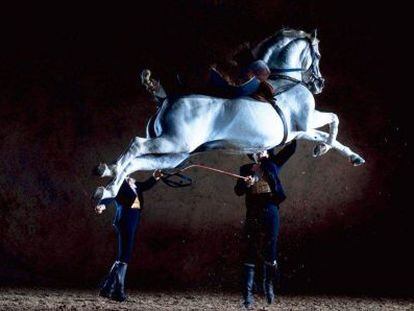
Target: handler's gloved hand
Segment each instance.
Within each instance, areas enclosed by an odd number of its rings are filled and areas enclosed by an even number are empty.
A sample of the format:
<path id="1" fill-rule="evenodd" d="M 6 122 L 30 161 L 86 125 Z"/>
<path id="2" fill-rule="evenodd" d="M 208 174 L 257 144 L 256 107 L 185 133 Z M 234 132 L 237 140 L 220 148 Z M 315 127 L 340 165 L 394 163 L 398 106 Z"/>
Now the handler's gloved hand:
<path id="1" fill-rule="evenodd" d="M 245 182 L 247 186 L 247 187 L 251 187 L 256 181 L 256 179 L 252 176 L 248 176 L 245 180 Z"/>
<path id="2" fill-rule="evenodd" d="M 153 177 L 157 180 L 159 180 L 162 176 L 163 178 L 163 174 L 162 171 L 157 169 L 157 171 L 156 169 L 153 173 Z"/>
<path id="3" fill-rule="evenodd" d="M 95 212 L 98 214 L 102 214 L 102 213 L 106 208 L 107 207 L 103 204 L 100 204 L 95 207 Z"/>

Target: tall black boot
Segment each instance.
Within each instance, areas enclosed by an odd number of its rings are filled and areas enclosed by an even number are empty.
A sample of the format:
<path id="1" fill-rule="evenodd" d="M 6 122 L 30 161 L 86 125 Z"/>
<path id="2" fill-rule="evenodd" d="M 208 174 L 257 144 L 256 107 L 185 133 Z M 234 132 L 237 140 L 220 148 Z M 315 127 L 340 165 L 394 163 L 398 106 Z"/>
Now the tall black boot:
<path id="1" fill-rule="evenodd" d="M 110 270 L 110 271 L 104 280 L 100 288 L 100 290 L 99 295 L 106 298 L 110 298 L 115 286 L 115 278 L 117 266 L 119 262 L 115 261 Z"/>
<path id="2" fill-rule="evenodd" d="M 253 291 L 254 283 L 255 265 L 246 263 L 244 265 L 243 295 L 244 301 L 244 305 L 246 309 L 250 309 L 253 307 L 254 301 Z"/>
<path id="3" fill-rule="evenodd" d="M 127 298 L 124 289 L 125 278 L 127 269 L 127 264 L 123 262 L 119 262 L 119 263 L 116 269 L 115 278 L 115 284 L 114 289 L 111 296 L 111 299 L 121 302 L 125 301 Z"/>
<path id="4" fill-rule="evenodd" d="M 276 260 L 273 264 L 271 263 L 265 263 L 263 269 L 263 276 L 264 274 L 263 281 L 263 289 L 265 294 L 266 300 L 268 304 L 272 304 L 274 302 L 275 298 L 274 290 L 273 285 L 275 279 L 277 267 L 277 265 Z"/>

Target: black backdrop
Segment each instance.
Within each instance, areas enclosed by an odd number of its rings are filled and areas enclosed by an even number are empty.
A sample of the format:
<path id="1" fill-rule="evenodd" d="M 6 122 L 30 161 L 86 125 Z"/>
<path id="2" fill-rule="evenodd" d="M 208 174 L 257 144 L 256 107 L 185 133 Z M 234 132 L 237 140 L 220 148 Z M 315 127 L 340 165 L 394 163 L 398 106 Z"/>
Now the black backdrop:
<path id="1" fill-rule="evenodd" d="M 93 215 L 87 197 L 100 182 L 89 175 L 91 167 L 101 160 L 109 161 L 115 158 L 134 135 L 143 135 L 145 121 L 155 110 L 154 105 L 137 83 L 137 72 L 148 66 L 161 75 L 191 68 L 223 59 L 242 42 L 260 40 L 284 26 L 310 31 L 318 27 L 322 57 L 321 69 L 328 82 L 324 92 L 316 98 L 319 109 L 337 112 L 341 121 L 339 138 L 366 156 L 367 165 L 353 169 L 344 159 L 332 153 L 317 161 L 310 157 L 310 144 L 303 143 L 283 175 L 290 197 L 283 208 L 280 253 L 283 287 L 288 290 L 342 291 L 395 293 L 408 292 L 413 274 L 411 253 L 413 212 L 409 205 L 411 167 L 408 131 L 410 118 L 404 97 L 409 89 L 402 74 L 407 73 L 403 46 L 409 37 L 404 33 L 406 18 L 403 7 L 388 3 L 277 0 L 273 1 L 176 1 L 172 4 L 153 1 L 144 7 L 117 7 L 98 5 L 23 6 L 6 9 L 2 18 L 0 118 L 0 168 L 0 274 L 3 285 L 17 284 L 68 285 L 78 286 L 95 284 L 110 264 L 114 254 L 114 238 L 110 227 L 111 211 L 100 217 Z M 223 180 L 201 172 L 195 174 L 198 181 L 192 188 L 178 193 L 162 186 L 151 194 L 130 274 L 130 286 L 187 286 L 236 287 L 238 280 L 238 249 L 244 203 L 232 194 L 233 180 Z M 212 155 L 202 158 L 205 162 L 233 170 L 248 159 Z"/>

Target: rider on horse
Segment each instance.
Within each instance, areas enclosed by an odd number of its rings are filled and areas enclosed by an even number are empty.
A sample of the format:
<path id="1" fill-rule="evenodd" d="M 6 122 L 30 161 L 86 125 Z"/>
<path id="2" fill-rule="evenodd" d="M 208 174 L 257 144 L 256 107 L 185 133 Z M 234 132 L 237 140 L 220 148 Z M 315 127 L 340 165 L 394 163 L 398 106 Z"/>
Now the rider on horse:
<path id="1" fill-rule="evenodd" d="M 274 100 L 275 91 L 271 84 L 266 82 L 270 74 L 270 70 L 266 63 L 262 60 L 258 60 L 253 62 L 243 71 L 242 78 L 245 82 L 237 85 L 231 82 L 214 66 L 210 67 L 207 74 L 202 88 L 198 87 L 194 88 L 177 74 L 177 81 L 180 87 L 180 91 L 172 96 L 179 96 L 197 93 L 212 95 L 227 98 L 234 98 L 246 96 L 251 96 L 258 100 L 265 101 L 269 101 Z M 159 105 L 163 102 L 167 95 L 161 83 L 151 77 L 151 73 L 147 68 L 141 72 L 141 82 L 148 91 L 152 94 Z"/>

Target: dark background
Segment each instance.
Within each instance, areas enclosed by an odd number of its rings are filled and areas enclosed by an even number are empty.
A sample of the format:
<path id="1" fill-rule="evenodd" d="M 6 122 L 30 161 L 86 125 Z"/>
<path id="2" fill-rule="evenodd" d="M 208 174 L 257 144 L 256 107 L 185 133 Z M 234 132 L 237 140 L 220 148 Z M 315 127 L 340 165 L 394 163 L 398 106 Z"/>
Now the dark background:
<path id="1" fill-rule="evenodd" d="M 412 163 L 409 151 L 410 100 L 405 100 L 411 89 L 403 73 L 408 74 L 409 53 L 402 54 L 410 39 L 405 30 L 408 23 L 404 8 L 393 2 L 383 4 L 358 1 L 281 1 L 174 1 L 175 4 L 152 1 L 144 7 L 117 7 L 97 5 L 23 6 L 3 9 L 0 61 L 1 65 L 0 78 L 0 281 L 4 285 L 95 286 L 111 264 L 115 253 L 115 241 L 111 226 L 112 210 L 99 217 L 93 214 L 88 195 L 103 182 L 89 175 L 91 168 L 100 161 L 109 162 L 116 158 L 134 135 L 144 135 L 145 122 L 155 111 L 155 105 L 138 84 L 137 75 L 142 68 L 149 67 L 161 75 L 225 59 L 240 43 L 259 41 L 284 26 L 310 31 L 318 27 L 322 57 L 321 70 L 327 82 L 324 92 L 316 97 L 318 109 L 337 113 L 340 119 L 339 140 L 364 155 L 367 165 L 355 168 L 333 151 L 318 160 L 311 157 L 312 144 L 301 142 L 297 153 L 287 165 L 282 175 L 289 197 L 281 209 L 282 224 L 279 248 L 282 287 L 284 291 L 329 292 L 346 292 L 387 295 L 412 293 L 413 264 L 412 245 L 413 230 L 411 224 L 414 214 L 410 204 Z M 184 189 L 171 189 L 161 184 L 146 196 L 147 206 L 127 281 L 129 287 L 158 288 L 179 287 L 238 288 L 240 262 L 239 246 L 244 211 L 243 200 L 233 194 L 234 179 L 193 170 L 194 186 Z M 210 154 L 197 156 L 195 160 L 233 171 L 247 161 L 247 157 Z M 136 173 L 138 179 L 145 178 L 147 173 Z"/>

